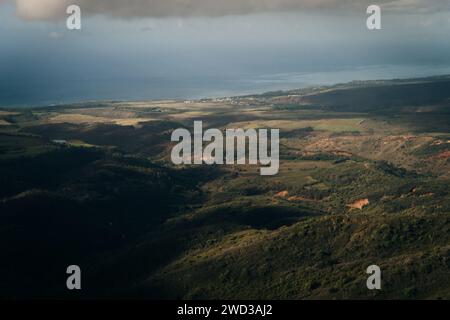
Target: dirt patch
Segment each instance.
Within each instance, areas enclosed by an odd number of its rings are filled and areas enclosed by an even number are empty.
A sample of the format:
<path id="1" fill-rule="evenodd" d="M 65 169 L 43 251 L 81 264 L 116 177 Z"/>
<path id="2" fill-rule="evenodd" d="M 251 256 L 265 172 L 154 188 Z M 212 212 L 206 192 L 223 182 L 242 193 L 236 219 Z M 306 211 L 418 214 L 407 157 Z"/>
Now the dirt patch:
<path id="1" fill-rule="evenodd" d="M 283 198 L 287 198 L 289 196 L 289 192 L 286 190 L 287 191 L 282 191 L 274 195 L 274 197 Z"/>
<path id="2" fill-rule="evenodd" d="M 440 153 L 437 155 L 436 154 L 436 158 L 440 159 L 444 159 L 445 160 L 450 158 L 450 151 L 447 151 Z"/>
<path id="3" fill-rule="evenodd" d="M 358 209 L 361 210 L 366 206 L 370 204 L 370 203 L 369 199 L 360 199 L 350 204 L 346 204 L 348 205 L 346 206 L 350 208 L 350 210 L 354 209 Z"/>
<path id="4" fill-rule="evenodd" d="M 299 196 L 292 196 L 288 198 L 288 201 L 297 202 L 301 202 L 306 201 L 310 202 L 314 200 L 309 199 Z"/>
<path id="5" fill-rule="evenodd" d="M 428 193 L 420 195 L 421 198 L 432 197 L 436 194 L 434 193 Z"/>

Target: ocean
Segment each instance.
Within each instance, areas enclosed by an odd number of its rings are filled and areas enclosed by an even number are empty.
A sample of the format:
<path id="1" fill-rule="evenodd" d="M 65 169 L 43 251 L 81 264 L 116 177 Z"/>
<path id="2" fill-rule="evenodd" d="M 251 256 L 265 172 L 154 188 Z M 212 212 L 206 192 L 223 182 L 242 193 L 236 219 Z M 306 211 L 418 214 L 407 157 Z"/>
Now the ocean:
<path id="1" fill-rule="evenodd" d="M 450 66 L 399 66 L 385 65 L 383 66 L 368 66 L 312 73 L 303 73 L 299 72 L 271 74 L 237 74 L 233 76 L 212 76 L 186 75 L 178 77 L 142 77 L 136 78 L 128 77 L 111 79 L 102 77 L 82 79 L 46 79 L 44 75 L 37 81 L 19 79 L 13 80 L 4 79 L 0 80 L 0 107 L 29 107 L 44 106 L 91 101 L 132 101 L 174 99 L 189 99 L 212 98 L 262 93 L 269 91 L 286 90 L 319 85 L 328 85 L 356 80 L 372 80 L 421 77 L 450 74 Z"/>

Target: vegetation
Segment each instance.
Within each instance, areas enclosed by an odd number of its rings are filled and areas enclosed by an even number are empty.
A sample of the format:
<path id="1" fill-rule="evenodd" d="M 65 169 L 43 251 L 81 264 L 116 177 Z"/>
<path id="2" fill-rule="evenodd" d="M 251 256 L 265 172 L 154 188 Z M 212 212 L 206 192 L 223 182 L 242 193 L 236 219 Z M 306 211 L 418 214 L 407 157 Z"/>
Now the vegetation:
<path id="1" fill-rule="evenodd" d="M 235 98 L 221 102 L 205 100 L 188 104 L 176 101 L 123 103 L 119 102 L 94 103 L 0 112 L 0 298 L 81 298 L 294 299 L 450 299 L 450 132 L 449 77 L 440 78 L 355 83 Z M 194 120 L 203 120 L 208 127 L 277 127 L 281 129 L 281 163 L 279 175 L 263 178 L 255 166 L 173 166 L 169 160 L 172 129 L 191 126 Z M 65 290 L 66 266 L 79 264 L 83 271 L 83 293 Z M 371 291 L 366 288 L 366 267 L 379 264 L 383 273 L 383 291 Z"/>

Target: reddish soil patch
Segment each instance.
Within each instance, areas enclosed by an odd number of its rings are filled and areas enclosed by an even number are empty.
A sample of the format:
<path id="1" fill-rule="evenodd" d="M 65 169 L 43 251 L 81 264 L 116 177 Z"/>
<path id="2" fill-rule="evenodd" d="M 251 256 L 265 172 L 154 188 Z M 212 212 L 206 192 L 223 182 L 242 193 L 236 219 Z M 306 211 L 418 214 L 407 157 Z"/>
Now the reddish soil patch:
<path id="1" fill-rule="evenodd" d="M 347 206 L 351 209 L 357 209 L 361 210 L 370 203 L 369 200 L 370 199 L 361 199 L 354 202 L 355 203 L 347 204 Z"/>
<path id="2" fill-rule="evenodd" d="M 274 197 L 285 198 L 289 196 L 289 192 L 286 190 L 287 191 L 282 191 L 274 195 L 276 196 Z"/>
<path id="3" fill-rule="evenodd" d="M 437 155 L 436 157 L 439 159 L 449 159 L 450 157 L 450 151 L 447 151 L 443 152 Z"/>

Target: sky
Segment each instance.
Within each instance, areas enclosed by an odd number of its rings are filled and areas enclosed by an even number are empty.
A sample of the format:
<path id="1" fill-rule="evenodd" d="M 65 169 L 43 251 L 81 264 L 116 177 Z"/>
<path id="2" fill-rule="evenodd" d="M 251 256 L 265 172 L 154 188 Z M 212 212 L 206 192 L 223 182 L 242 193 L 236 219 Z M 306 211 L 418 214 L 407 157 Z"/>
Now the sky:
<path id="1" fill-rule="evenodd" d="M 450 73 L 450 0 L 226 0 L 0 0 L 0 106 L 37 105 L 93 100 L 135 100 L 173 98 L 186 99 L 252 93 L 356 80 L 426 76 Z M 82 14 L 82 30 L 68 30 L 65 25 L 66 9 L 69 4 L 79 4 Z M 366 26 L 367 8 L 371 4 L 379 4 L 382 10 L 382 30 L 369 31 Z"/>

